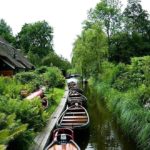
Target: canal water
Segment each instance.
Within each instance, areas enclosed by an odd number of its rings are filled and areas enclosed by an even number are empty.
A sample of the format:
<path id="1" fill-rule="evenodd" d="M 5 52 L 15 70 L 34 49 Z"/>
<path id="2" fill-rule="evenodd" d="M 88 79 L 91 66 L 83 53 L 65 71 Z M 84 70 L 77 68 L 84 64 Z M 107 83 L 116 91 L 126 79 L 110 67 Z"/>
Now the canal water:
<path id="1" fill-rule="evenodd" d="M 91 88 L 87 87 L 84 90 L 86 95 L 88 99 L 88 111 L 90 118 L 90 125 L 89 130 L 84 131 L 80 131 L 79 135 L 76 137 L 77 143 L 81 148 L 81 150 L 137 150 L 135 143 L 130 139 L 122 133 L 113 116 L 112 115 L 107 109 L 104 102 L 101 97 L 94 89 L 89 89 Z"/>

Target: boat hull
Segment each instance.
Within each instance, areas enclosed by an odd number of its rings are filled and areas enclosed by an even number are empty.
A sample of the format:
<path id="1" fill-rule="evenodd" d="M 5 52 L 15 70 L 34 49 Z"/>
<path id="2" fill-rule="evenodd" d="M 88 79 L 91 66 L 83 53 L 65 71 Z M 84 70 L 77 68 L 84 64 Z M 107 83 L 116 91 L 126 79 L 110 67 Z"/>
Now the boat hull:
<path id="1" fill-rule="evenodd" d="M 66 111 L 65 110 L 59 118 L 56 124 L 56 127 L 59 128 L 69 128 L 75 130 L 86 129 L 89 125 L 89 117 L 88 113 L 84 107 L 80 105 L 74 105 L 70 107 L 69 107 Z"/>

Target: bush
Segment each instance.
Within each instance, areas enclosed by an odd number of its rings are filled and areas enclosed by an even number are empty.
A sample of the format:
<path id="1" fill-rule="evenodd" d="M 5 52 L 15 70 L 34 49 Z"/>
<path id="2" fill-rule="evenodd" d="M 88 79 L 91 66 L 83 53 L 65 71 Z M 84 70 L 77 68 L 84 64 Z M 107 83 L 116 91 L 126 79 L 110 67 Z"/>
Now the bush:
<path id="1" fill-rule="evenodd" d="M 150 66 L 150 57 L 148 56 L 144 57 L 134 58 L 132 58 L 132 62 L 131 65 L 119 65 L 117 66 L 119 71 L 118 70 L 118 74 L 116 74 L 116 78 L 114 80 L 112 85 L 113 87 L 114 88 L 120 91 L 126 91 L 130 89 L 138 87 L 142 84 L 146 84 L 144 85 L 149 86 L 150 80 L 149 73 L 150 71 L 148 66 Z"/>
<path id="2" fill-rule="evenodd" d="M 44 126 L 46 119 L 43 118 L 44 114 L 45 113 L 43 109 L 40 101 L 38 100 L 27 101 L 29 100 L 20 101 L 15 99 L 6 99 L 2 98 L 4 99 L 0 99 L 0 112 L 2 112 L 9 115 L 13 113 L 15 113 L 17 119 L 21 120 L 22 123 L 28 123 L 29 126 L 27 127 L 30 129 L 34 129 L 32 130 L 38 131 L 40 130 L 42 126 Z"/>
<path id="3" fill-rule="evenodd" d="M 46 83 L 51 87 L 57 87 L 61 88 L 64 87 L 65 83 L 65 78 L 63 76 L 61 71 L 56 67 L 50 67 L 47 72 L 43 74 L 43 77 Z"/>
<path id="4" fill-rule="evenodd" d="M 37 74 L 34 72 L 22 72 L 15 75 L 16 80 L 20 81 L 22 84 L 29 84 L 32 88 L 33 91 L 38 89 L 39 87 L 43 82 L 41 76 Z"/>
<path id="5" fill-rule="evenodd" d="M 35 136 L 46 124 L 46 122 L 48 118 L 57 106 L 59 102 L 57 98 L 56 92 L 54 88 L 57 87 L 64 87 L 65 81 L 65 80 L 61 72 L 58 68 L 54 67 L 42 67 L 33 72 L 23 72 L 16 74 L 13 78 L 1 77 L 0 78 L 0 95 L 1 93 L 0 102 L 0 149 L 6 149 L 6 145 L 8 145 L 8 149 L 20 149 L 24 150 L 29 148 L 29 145 L 31 145 Z M 41 100 L 37 99 L 29 100 L 22 99 L 21 94 L 21 90 L 26 90 L 30 93 L 39 88 L 40 84 L 51 88 L 46 88 L 49 93 L 48 92 L 49 107 L 46 111 L 42 105 Z M 62 96 L 63 91 L 63 89 L 62 92 L 57 95 Z M 14 122 L 9 125 L 10 121 Z M 59 99 L 60 101 L 60 96 Z"/>
<path id="6" fill-rule="evenodd" d="M 42 74 L 47 72 L 48 71 L 48 67 L 44 66 L 41 67 L 36 69 L 35 72 L 38 74 Z"/>
<path id="7" fill-rule="evenodd" d="M 15 113 L 14 113 L 10 115 L 6 115 L 5 113 L 0 113 L 0 142 L 1 148 L 2 146 L 4 150 L 5 149 L 7 144 L 15 138 L 16 138 L 21 135 L 26 132 L 28 124 L 27 126 L 27 124 L 23 124 L 19 121 L 21 120 L 17 120 L 16 117 Z"/>

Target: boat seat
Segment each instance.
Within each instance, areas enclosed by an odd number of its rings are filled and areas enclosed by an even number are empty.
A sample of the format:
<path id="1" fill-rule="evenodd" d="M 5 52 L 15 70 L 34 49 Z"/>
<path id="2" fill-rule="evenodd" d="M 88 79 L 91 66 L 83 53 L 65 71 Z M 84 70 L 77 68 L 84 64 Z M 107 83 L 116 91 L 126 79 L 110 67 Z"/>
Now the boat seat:
<path id="1" fill-rule="evenodd" d="M 69 112 L 65 113 L 68 115 L 72 115 L 73 113 L 73 115 L 80 114 L 87 114 L 84 112 Z"/>
<path id="2" fill-rule="evenodd" d="M 70 119 L 68 118 L 73 119 L 74 117 L 74 119 L 78 118 L 77 119 L 83 118 L 87 118 L 87 116 L 64 116 L 63 119 Z"/>
<path id="3" fill-rule="evenodd" d="M 85 123 L 61 123 L 61 126 L 79 126 Z"/>

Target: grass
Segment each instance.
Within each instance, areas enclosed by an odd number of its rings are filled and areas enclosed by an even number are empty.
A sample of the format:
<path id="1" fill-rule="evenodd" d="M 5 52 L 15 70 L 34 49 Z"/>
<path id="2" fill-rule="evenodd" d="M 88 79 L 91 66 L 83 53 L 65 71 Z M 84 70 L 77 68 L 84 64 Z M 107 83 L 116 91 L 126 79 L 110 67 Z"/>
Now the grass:
<path id="1" fill-rule="evenodd" d="M 48 96 L 49 106 L 47 110 L 48 116 L 49 116 L 54 112 L 61 100 L 64 94 L 65 90 L 63 89 L 57 88 L 52 89 L 54 90 L 49 90 L 46 94 L 47 98 Z"/>
<path id="2" fill-rule="evenodd" d="M 149 102 L 150 93 L 150 89 L 149 82 L 150 84 L 150 79 L 147 75 L 148 70 L 145 70 L 146 67 L 149 66 L 150 61 L 149 57 L 145 57 L 141 58 L 138 58 L 134 59 L 134 63 L 127 65 L 122 64 L 118 65 L 113 65 L 107 62 L 108 63 L 103 63 L 103 71 L 101 75 L 100 75 L 98 79 L 91 78 L 90 82 L 91 86 L 97 90 L 97 91 L 104 99 L 108 108 L 116 118 L 121 127 L 125 134 L 131 136 L 136 142 L 139 148 L 143 150 L 149 150 L 150 148 L 150 108 L 145 108 L 144 105 L 147 102 Z M 143 63 L 142 67 L 138 65 L 140 64 L 138 63 Z"/>

